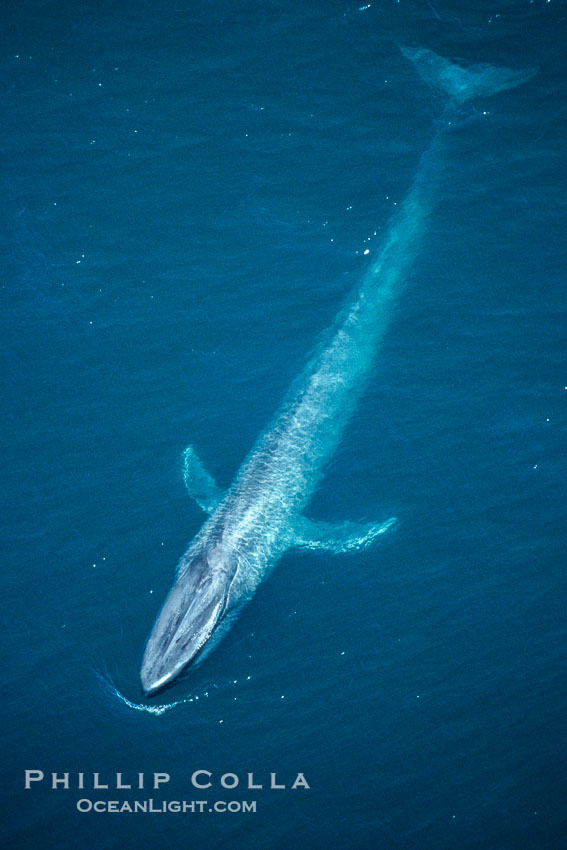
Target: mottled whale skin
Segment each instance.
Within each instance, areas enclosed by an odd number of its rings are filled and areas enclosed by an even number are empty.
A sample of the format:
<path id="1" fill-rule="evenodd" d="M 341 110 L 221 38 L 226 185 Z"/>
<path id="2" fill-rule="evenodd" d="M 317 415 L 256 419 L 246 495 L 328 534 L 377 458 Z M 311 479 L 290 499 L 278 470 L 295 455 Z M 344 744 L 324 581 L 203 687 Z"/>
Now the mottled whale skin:
<path id="1" fill-rule="evenodd" d="M 152 695 L 175 680 L 193 660 L 201 660 L 217 643 L 285 551 L 293 546 L 339 552 L 356 551 L 370 544 L 392 525 L 396 519 L 362 525 L 350 522 L 335 525 L 313 522 L 303 515 L 362 392 L 411 265 L 419 249 L 433 203 L 446 133 L 457 110 L 467 100 L 517 86 L 534 73 L 476 64 L 466 70 L 423 48 L 399 47 L 405 57 L 414 64 L 423 80 L 436 87 L 445 98 L 445 112 L 428 150 L 422 156 L 413 185 L 391 222 L 382 248 L 329 333 L 328 344 L 320 346 L 287 395 L 279 411 L 247 457 L 229 490 L 222 493 L 190 447 L 184 452 L 185 483 L 198 504 L 210 515 L 179 563 L 175 582 L 165 601 L 146 644 L 141 670 L 141 684 L 146 695 Z"/>

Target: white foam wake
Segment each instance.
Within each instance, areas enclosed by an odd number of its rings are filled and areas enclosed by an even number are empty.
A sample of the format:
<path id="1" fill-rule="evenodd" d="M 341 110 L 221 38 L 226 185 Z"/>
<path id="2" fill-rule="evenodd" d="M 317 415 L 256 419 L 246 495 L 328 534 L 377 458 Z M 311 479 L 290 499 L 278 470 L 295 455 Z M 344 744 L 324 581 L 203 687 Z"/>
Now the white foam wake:
<path id="1" fill-rule="evenodd" d="M 150 705 L 143 703 L 133 702 L 120 692 L 113 682 L 108 673 L 103 674 L 97 671 L 96 674 L 97 678 L 107 694 L 114 698 L 131 710 L 144 712 L 159 716 L 184 703 L 193 702 L 193 697 L 186 697 L 170 703 L 166 703 L 158 705 Z"/>

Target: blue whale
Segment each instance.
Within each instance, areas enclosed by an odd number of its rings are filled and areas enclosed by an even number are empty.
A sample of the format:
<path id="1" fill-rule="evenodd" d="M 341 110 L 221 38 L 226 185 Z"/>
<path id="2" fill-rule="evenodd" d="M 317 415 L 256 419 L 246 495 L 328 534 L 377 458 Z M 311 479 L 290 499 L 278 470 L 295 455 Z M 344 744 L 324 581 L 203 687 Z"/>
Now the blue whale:
<path id="1" fill-rule="evenodd" d="M 231 487 L 223 493 L 205 469 L 191 446 L 184 452 L 185 480 L 191 494 L 209 517 L 178 564 L 175 580 L 147 640 L 141 670 L 141 683 L 146 695 L 153 694 L 174 681 L 191 662 L 200 660 L 215 646 L 286 550 L 293 547 L 341 552 L 357 551 L 373 542 L 393 525 L 395 519 L 361 525 L 349 521 L 336 525 L 314 522 L 303 515 L 365 386 L 385 332 L 421 242 L 434 199 L 434 188 L 447 132 L 460 106 L 470 99 L 487 96 L 523 83 L 535 73 L 483 65 L 463 68 L 425 49 L 401 46 L 402 54 L 413 64 L 425 82 L 435 87 L 443 96 L 446 105 L 438 131 L 420 161 L 415 180 L 389 226 L 381 252 L 370 265 L 346 308 L 338 315 L 326 344 L 320 347 L 290 389 L 282 405 L 242 465 Z"/>

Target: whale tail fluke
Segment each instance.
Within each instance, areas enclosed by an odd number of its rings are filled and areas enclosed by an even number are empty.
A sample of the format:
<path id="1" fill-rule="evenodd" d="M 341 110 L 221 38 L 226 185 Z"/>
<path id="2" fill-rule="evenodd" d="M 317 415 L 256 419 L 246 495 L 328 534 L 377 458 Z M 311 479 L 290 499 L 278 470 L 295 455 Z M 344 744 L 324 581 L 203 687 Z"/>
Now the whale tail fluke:
<path id="1" fill-rule="evenodd" d="M 537 69 L 518 70 L 486 64 L 477 64 L 464 68 L 424 48 L 415 48 L 402 45 L 398 45 L 405 58 L 412 62 L 423 80 L 446 94 L 454 104 L 459 105 L 473 98 L 489 96 L 498 92 L 519 86 L 534 76 Z"/>

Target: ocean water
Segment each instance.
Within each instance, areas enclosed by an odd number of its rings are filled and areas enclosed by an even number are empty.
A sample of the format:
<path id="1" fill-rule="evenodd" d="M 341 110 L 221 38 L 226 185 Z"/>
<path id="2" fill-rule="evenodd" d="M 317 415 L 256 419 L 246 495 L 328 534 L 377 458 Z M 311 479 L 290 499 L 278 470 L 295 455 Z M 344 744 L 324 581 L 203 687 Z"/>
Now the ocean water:
<path id="1" fill-rule="evenodd" d="M 565 682 L 565 434 L 567 392 L 565 259 L 566 7 L 557 0 L 343 2 L 61 2 L 23 1 L 4 5 L 1 45 L 3 463 L 3 846 L 16 848 L 420 848 L 561 848 L 567 846 Z M 421 157 L 438 128 L 443 104 L 402 57 L 395 42 L 421 45 L 466 64 L 480 61 L 539 70 L 529 83 L 463 109 L 439 163 L 437 202 L 422 246 L 379 353 L 369 385 L 308 511 L 322 521 L 399 519 L 377 545 L 356 554 L 289 551 L 215 652 L 174 687 L 149 701 L 140 696 L 139 671 L 143 647 L 181 555 L 205 518 L 183 488 L 182 451 L 190 442 L 220 484 L 226 487 L 380 246 L 391 216 L 412 184 Z M 78 812 L 77 801 L 150 799 L 208 801 L 202 813 Z M 217 801 L 256 801 L 256 812 L 209 812 Z M 197 791 L 190 780 L 197 769 L 212 772 L 212 788 Z M 128 783 L 144 772 L 146 789 L 116 790 L 116 772 Z M 70 774 L 70 790 L 50 788 L 53 772 Z M 26 770 L 43 770 L 46 780 L 24 789 Z M 239 786 L 228 791 L 219 782 L 227 772 L 239 776 Z M 151 790 L 153 772 L 169 773 L 170 782 Z M 92 790 L 95 771 L 111 789 Z M 311 787 L 290 789 L 299 772 Z M 271 772 L 286 789 L 269 790 Z M 247 789 L 248 772 L 263 789 Z"/>

